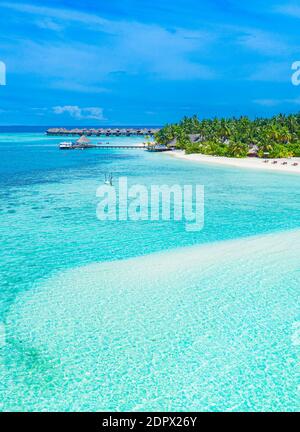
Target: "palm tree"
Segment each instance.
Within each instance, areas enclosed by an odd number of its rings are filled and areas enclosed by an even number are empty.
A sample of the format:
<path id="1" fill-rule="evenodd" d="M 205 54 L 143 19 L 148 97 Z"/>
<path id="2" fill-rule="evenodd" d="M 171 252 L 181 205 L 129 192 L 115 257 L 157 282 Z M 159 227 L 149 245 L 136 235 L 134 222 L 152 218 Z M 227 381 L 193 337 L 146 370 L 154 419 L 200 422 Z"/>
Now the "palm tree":
<path id="1" fill-rule="evenodd" d="M 204 119 L 200 121 L 196 116 L 188 117 L 184 117 L 179 123 L 166 125 L 155 135 L 156 141 L 163 144 L 167 144 L 175 138 L 176 138 L 179 147 L 208 152 L 216 152 L 218 153 L 226 151 L 226 145 L 229 152 L 239 157 L 245 154 L 247 149 L 252 145 L 257 145 L 259 148 L 259 154 L 262 156 L 273 151 L 275 146 L 284 146 L 289 150 L 293 149 L 293 145 L 298 155 L 300 144 L 300 112 L 299 114 L 286 116 L 282 114 L 269 119 L 265 118 L 257 118 L 251 121 L 248 117 L 232 118 L 228 119 L 224 118 Z M 195 133 L 199 133 L 201 137 L 200 142 L 192 146 L 187 135 Z M 285 152 L 281 148 L 280 155 Z"/>

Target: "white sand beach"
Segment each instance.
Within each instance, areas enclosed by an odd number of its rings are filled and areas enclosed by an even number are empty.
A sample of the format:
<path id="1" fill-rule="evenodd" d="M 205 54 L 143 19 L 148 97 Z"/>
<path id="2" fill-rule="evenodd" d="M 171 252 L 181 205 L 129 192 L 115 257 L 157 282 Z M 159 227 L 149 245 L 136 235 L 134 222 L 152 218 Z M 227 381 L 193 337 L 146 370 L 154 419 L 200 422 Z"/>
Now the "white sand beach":
<path id="1" fill-rule="evenodd" d="M 218 165 L 229 166 L 238 168 L 255 169 L 267 170 L 271 171 L 300 174 L 300 158 L 280 159 L 271 159 L 265 164 L 264 159 L 256 158 L 242 158 L 242 159 L 198 154 L 191 154 L 187 155 L 184 151 L 179 151 L 175 151 L 165 152 L 173 157 L 189 161 L 201 163 L 205 163 Z M 299 164 L 297 166 L 293 166 L 294 162 Z M 274 163 L 275 160 L 278 163 Z"/>
<path id="2" fill-rule="evenodd" d="M 6 347 L 13 355 L 13 367 L 2 369 L 2 375 L 11 382 L 4 406 L 12 399 L 22 401 L 22 409 L 55 410 L 115 410 L 174 410 L 277 411 L 296 410 L 299 402 L 297 387 L 297 355 L 300 350 L 296 332 L 299 325 L 297 303 L 300 278 L 299 268 L 300 230 L 206 245 L 195 246 L 119 261 L 93 264 L 58 273 L 32 290 L 20 294 L 11 307 L 7 321 L 15 340 Z M 34 355 L 34 366 L 28 362 L 24 371 L 22 363 L 14 360 L 21 356 L 29 359 Z M 33 381 L 29 387 L 27 375 L 34 367 Z M 86 398 L 77 398 L 78 393 L 84 394 Z M 13 381 L 13 374 L 19 377 Z"/>

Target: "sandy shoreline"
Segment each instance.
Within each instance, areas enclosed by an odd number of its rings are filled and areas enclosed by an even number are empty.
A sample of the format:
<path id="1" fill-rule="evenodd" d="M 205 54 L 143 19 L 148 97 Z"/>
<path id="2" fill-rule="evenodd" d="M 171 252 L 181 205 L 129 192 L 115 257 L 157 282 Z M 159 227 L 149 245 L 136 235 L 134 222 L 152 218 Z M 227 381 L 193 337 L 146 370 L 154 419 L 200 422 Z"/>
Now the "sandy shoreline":
<path id="1" fill-rule="evenodd" d="M 300 158 L 282 159 L 277 159 L 278 163 L 277 164 L 273 164 L 274 159 L 270 159 L 268 163 L 264 163 L 264 159 L 252 158 L 247 158 L 243 159 L 213 156 L 198 154 L 191 154 L 187 155 L 182 151 L 172 151 L 168 152 L 165 152 L 169 155 L 176 158 L 194 162 L 212 164 L 216 165 L 229 166 L 239 168 L 254 169 L 258 169 L 267 171 L 271 171 L 287 173 L 291 173 L 300 174 L 300 162 Z M 299 163 L 299 166 L 291 166 L 295 162 Z M 282 165 L 283 162 L 287 162 L 287 165 Z"/>
<path id="2" fill-rule="evenodd" d="M 19 294 L 10 308 L 7 320 L 10 337 L 7 343 L 7 367 L 0 369 L 0 377 L 14 398 L 3 398 L 5 411 L 50 411 L 104 411 L 114 406 L 123 411 L 130 409 L 147 411 L 188 410 L 211 411 L 217 407 L 219 411 L 295 411 L 298 405 L 297 388 L 297 307 L 299 275 L 300 230 L 257 237 L 238 239 L 211 245 L 199 245 L 116 261 L 91 264 L 66 270 L 43 281 L 34 289 Z M 29 379 L 23 359 L 16 361 L 18 353 L 15 341 L 37 353 L 40 348 L 54 366 L 47 369 L 47 377 L 56 384 L 47 393 L 43 385 L 44 367 Z M 109 380 L 109 385 L 104 385 L 100 395 L 96 383 L 104 378 Z M 238 374 L 235 391 L 231 391 L 232 381 Z M 139 380 L 138 392 L 129 390 Z M 155 353 L 155 357 L 149 374 L 149 359 L 153 359 Z M 262 373 L 262 365 L 267 368 L 267 373 Z M 165 401 L 171 391 L 172 399 Z M 20 380 L 12 380 L 16 373 Z M 158 387 L 162 396 L 157 398 Z M 241 371 L 247 371 L 241 379 Z M 67 375 L 68 385 L 64 385 Z M 198 392 L 195 400 L 195 387 Z M 183 388 L 186 396 L 182 397 Z"/>

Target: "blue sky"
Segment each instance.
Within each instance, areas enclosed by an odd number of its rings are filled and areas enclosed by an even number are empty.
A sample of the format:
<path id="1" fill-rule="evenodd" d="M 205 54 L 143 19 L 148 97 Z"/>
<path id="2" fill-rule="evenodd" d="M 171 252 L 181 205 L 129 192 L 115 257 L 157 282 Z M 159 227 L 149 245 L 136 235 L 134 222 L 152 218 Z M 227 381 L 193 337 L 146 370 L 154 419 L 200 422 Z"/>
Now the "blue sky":
<path id="1" fill-rule="evenodd" d="M 12 1 L 0 1 L 0 58 L 7 66 L 7 86 L 0 86 L 0 124 L 61 125 L 157 125 L 178 120 L 185 115 L 197 114 L 201 117 L 244 115 L 255 116 L 270 115 L 280 112 L 300 112 L 300 88 L 291 84 L 291 64 L 300 59 L 300 4 L 291 0 L 272 0 L 244 2 L 236 0 L 161 0 L 156 2 L 148 0 L 92 0 Z"/>

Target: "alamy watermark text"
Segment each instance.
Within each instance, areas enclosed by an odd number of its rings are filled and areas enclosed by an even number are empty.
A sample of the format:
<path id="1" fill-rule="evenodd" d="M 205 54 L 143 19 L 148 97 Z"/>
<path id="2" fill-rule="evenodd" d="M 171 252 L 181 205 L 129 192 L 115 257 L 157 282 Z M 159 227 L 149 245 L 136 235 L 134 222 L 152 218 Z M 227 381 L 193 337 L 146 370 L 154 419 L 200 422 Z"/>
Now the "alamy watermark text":
<path id="1" fill-rule="evenodd" d="M 168 221 L 172 220 L 177 221 L 184 221 L 186 231 L 200 231 L 204 225 L 204 187 L 201 185 L 181 185 L 177 184 L 171 185 L 150 185 L 134 184 L 129 187 L 127 177 L 120 177 L 116 186 L 111 184 L 105 184 L 98 187 L 96 195 L 100 200 L 97 206 L 97 216 L 100 221 L 144 221 L 148 220 L 153 221 Z"/>

